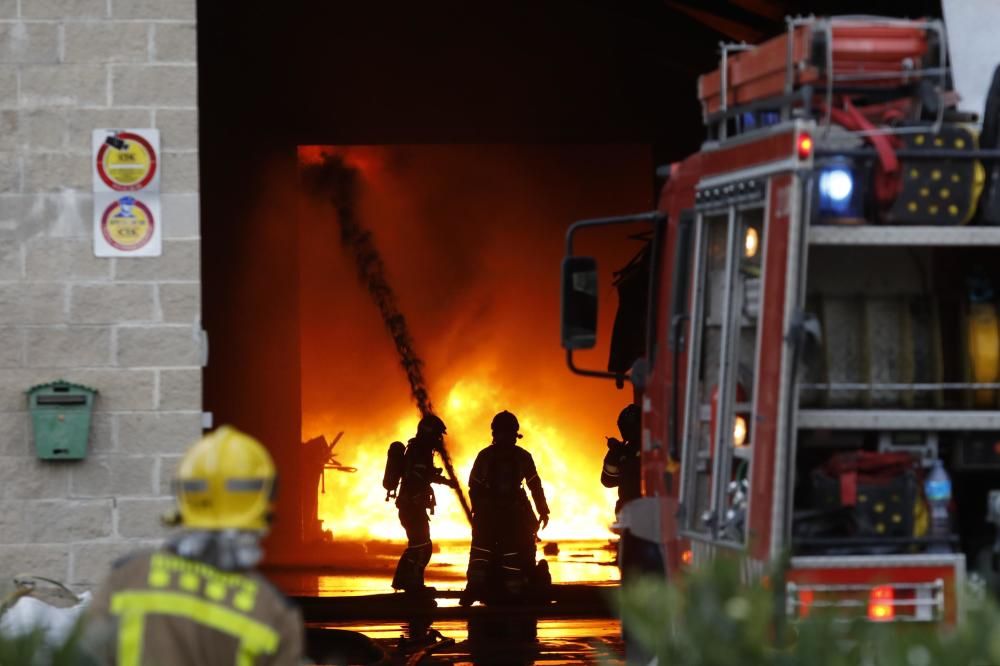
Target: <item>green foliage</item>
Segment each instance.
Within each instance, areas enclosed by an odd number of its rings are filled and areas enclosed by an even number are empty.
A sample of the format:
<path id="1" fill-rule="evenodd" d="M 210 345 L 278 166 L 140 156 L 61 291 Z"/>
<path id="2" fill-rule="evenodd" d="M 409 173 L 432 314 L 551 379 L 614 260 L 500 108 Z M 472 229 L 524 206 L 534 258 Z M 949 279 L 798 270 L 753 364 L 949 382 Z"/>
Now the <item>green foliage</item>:
<path id="1" fill-rule="evenodd" d="M 621 616 L 632 637 L 656 655 L 660 665 L 709 666 L 961 666 L 1000 666 L 1000 611 L 992 601 L 977 600 L 966 595 L 963 619 L 957 628 L 937 627 L 925 624 L 871 623 L 863 619 L 848 620 L 817 612 L 804 619 L 789 624 L 784 621 L 783 583 L 769 589 L 762 583 L 746 585 L 741 580 L 739 563 L 722 559 L 684 577 L 680 582 L 667 583 L 657 577 L 636 581 L 623 589 L 619 600 Z"/>
<path id="2" fill-rule="evenodd" d="M 12 665 L 29 665 L 37 662 L 36 656 L 43 650 L 43 637 L 39 632 L 12 638 L 0 638 L 0 665 L 5 666 Z"/>
<path id="3" fill-rule="evenodd" d="M 81 650 L 79 646 L 80 626 L 63 645 L 55 648 L 45 645 L 44 634 L 39 631 L 13 637 L 0 637 L 0 666 L 97 666 L 97 662 Z"/>

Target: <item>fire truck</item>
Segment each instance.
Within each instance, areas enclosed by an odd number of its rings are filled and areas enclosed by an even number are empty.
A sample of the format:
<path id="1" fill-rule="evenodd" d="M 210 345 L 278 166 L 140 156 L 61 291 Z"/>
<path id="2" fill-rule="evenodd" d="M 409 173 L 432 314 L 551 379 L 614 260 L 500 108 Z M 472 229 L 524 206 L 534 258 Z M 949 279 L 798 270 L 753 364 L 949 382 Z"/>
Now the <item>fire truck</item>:
<path id="1" fill-rule="evenodd" d="M 842 17 L 788 19 L 786 33 L 759 45 L 723 45 L 718 69 L 701 77 L 698 85 L 707 137 L 700 151 L 659 171 L 665 182 L 654 212 L 576 222 L 568 231 L 562 279 L 562 343 L 573 372 L 631 383 L 642 412 L 643 497 L 622 508 L 617 527 L 661 546 L 666 575 L 725 553 L 739 555 L 749 576 L 761 575 L 784 558 L 786 612 L 796 618 L 822 607 L 879 621 L 956 623 L 968 567 L 987 576 L 996 568 L 995 524 L 1000 522 L 1000 268 L 1000 73 L 995 75 L 984 109 L 971 113 L 958 108 L 949 65 L 947 36 L 942 21 Z M 573 352 L 596 346 L 598 277 L 596 259 L 573 254 L 580 235 L 596 227 L 648 224 L 648 243 L 618 277 L 619 297 L 608 371 L 579 368 Z"/>

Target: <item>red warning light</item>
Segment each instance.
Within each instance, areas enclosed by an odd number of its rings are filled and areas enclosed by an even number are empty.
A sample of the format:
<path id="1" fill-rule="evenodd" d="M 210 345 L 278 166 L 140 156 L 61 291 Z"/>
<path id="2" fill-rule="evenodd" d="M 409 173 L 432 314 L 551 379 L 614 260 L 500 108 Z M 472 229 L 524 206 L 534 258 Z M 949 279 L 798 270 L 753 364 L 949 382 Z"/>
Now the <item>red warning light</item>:
<path id="1" fill-rule="evenodd" d="M 812 154 L 813 148 L 814 146 L 812 137 L 807 133 L 803 133 L 799 135 L 797 146 L 797 150 L 799 159 L 804 160 L 808 159 Z"/>
<path id="2" fill-rule="evenodd" d="M 800 589 L 798 592 L 800 611 L 800 617 L 807 617 L 815 600 L 815 594 L 813 589 Z"/>
<path id="3" fill-rule="evenodd" d="M 682 563 L 685 565 L 691 565 L 693 561 L 693 551 L 689 549 L 683 551 L 681 557 Z"/>
<path id="4" fill-rule="evenodd" d="M 875 622 L 886 622 L 894 620 L 894 590 L 891 586 L 885 585 L 874 587 L 870 592 L 868 608 L 868 619 Z"/>

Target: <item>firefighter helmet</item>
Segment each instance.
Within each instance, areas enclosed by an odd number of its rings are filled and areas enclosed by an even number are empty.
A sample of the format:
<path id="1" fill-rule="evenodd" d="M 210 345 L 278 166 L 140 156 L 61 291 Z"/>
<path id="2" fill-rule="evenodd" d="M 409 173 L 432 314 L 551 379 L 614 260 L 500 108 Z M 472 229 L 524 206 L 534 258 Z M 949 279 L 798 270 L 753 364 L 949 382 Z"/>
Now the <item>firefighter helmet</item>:
<path id="1" fill-rule="evenodd" d="M 621 411 L 616 422 L 623 440 L 631 442 L 635 442 L 640 438 L 641 424 L 641 415 L 638 406 L 631 402 Z"/>
<path id="2" fill-rule="evenodd" d="M 436 436 L 446 434 L 446 426 L 442 419 L 433 414 L 427 414 L 418 422 L 418 433 L 424 433 Z"/>
<path id="3" fill-rule="evenodd" d="M 223 426 L 205 436 L 191 447 L 182 459 L 174 480 L 174 487 L 182 526 L 193 529 L 220 530 L 232 529 L 262 531 L 267 529 L 270 516 L 272 498 L 276 480 L 276 469 L 270 454 L 256 439 L 229 426 Z"/>
<path id="4" fill-rule="evenodd" d="M 515 415 L 505 410 L 496 414 L 491 423 L 491 430 L 495 433 L 512 433 L 516 434 L 519 430 L 519 422 Z"/>

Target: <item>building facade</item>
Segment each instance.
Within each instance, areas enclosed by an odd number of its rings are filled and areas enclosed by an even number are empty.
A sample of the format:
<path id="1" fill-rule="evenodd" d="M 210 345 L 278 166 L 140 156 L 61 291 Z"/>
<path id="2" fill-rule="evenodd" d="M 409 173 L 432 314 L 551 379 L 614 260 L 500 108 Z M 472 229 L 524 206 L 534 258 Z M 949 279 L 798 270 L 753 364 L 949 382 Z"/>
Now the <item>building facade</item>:
<path id="1" fill-rule="evenodd" d="M 82 587 L 95 584 L 115 558 L 137 547 L 158 542 L 165 533 L 159 518 L 172 507 L 169 479 L 183 450 L 200 435 L 202 423 L 202 369 L 206 356 L 200 304 L 199 176 L 195 0 L 0 0 L 0 582 L 22 572 L 50 576 Z M 97 128 L 159 128 L 161 139 L 162 256 L 149 258 L 99 258 L 94 255 L 91 132 Z M 35 455 L 26 389 L 59 378 L 98 389 L 88 457 L 80 461 L 41 461 Z"/>

